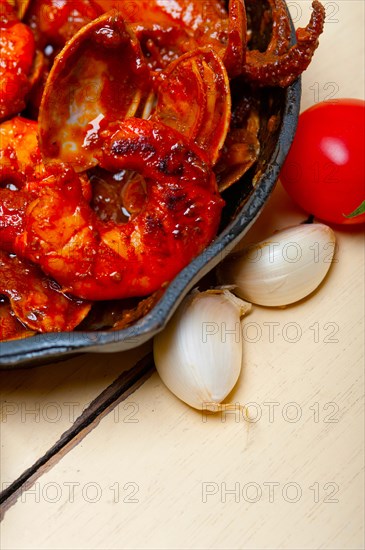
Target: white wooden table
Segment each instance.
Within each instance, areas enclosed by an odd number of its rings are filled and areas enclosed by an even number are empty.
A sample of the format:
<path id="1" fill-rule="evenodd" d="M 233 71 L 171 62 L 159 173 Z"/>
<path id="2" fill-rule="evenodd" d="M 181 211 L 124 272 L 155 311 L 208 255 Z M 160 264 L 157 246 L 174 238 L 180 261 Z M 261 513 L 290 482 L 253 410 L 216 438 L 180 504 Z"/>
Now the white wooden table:
<path id="1" fill-rule="evenodd" d="M 249 405 L 250 423 L 238 412 L 206 417 L 182 404 L 165 388 L 147 360 L 140 364 L 141 382 L 131 381 L 126 391 L 124 373 L 149 352 L 151 344 L 132 352 L 109 355 L 85 355 L 57 364 L 26 370 L 0 372 L 2 406 L 0 423 L 1 447 L 1 487 L 4 491 L 17 480 L 28 479 L 6 500 L 0 531 L 1 549 L 179 549 L 273 549 L 364 549 L 364 410 L 363 405 L 364 383 L 363 327 L 364 299 L 364 241 L 361 227 L 335 228 L 338 248 L 335 261 L 324 284 L 310 298 L 283 310 L 255 307 L 244 323 L 245 340 L 242 377 L 231 396 L 231 402 Z M 364 97 L 364 28 L 365 10 L 363 0 L 340 0 L 325 2 L 329 16 L 318 52 L 303 79 L 302 109 L 329 97 Z M 275 230 L 305 220 L 306 214 L 295 207 L 279 184 L 263 213 L 244 241 L 249 244 L 269 235 Z M 308 20 L 310 3 L 306 0 L 288 1 L 298 27 Z"/>

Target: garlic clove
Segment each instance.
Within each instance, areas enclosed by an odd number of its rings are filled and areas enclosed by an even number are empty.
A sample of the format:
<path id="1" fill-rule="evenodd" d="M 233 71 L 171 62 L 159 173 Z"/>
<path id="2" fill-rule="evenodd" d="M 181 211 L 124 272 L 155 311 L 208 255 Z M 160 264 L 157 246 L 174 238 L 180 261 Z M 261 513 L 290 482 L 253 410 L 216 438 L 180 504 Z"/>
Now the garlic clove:
<path id="1" fill-rule="evenodd" d="M 335 250 L 335 235 L 331 228 L 323 224 L 303 224 L 276 232 L 273 236 L 236 255 L 230 257 L 218 267 L 218 277 L 222 284 L 234 285 L 236 295 L 255 304 L 266 306 L 283 306 L 291 304 L 300 300 L 312 293 L 324 279 L 331 265 Z"/>
<path id="2" fill-rule="evenodd" d="M 207 404 L 220 403 L 232 390 L 240 374 L 242 359 L 242 336 L 240 319 L 252 307 L 225 289 L 202 292 L 194 292 L 185 299 L 165 329 L 154 338 L 154 357 L 156 368 L 163 382 L 175 395 L 190 406 L 200 410 Z"/>

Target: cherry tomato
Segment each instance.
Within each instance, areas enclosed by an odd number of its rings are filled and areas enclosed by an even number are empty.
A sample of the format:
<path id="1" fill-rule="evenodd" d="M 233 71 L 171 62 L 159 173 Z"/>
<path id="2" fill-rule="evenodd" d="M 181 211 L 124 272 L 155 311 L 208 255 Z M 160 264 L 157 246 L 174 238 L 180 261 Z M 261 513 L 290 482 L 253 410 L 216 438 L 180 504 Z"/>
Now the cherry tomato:
<path id="1" fill-rule="evenodd" d="M 365 101 L 353 99 L 340 99 L 333 102 L 321 102 L 311 107 L 300 115 L 298 126 L 294 141 L 280 174 L 280 180 L 287 191 L 296 203 L 309 213 L 325 221 L 342 224 L 365 222 L 365 214 L 350 218 L 346 217 L 357 209 L 365 200 Z"/>

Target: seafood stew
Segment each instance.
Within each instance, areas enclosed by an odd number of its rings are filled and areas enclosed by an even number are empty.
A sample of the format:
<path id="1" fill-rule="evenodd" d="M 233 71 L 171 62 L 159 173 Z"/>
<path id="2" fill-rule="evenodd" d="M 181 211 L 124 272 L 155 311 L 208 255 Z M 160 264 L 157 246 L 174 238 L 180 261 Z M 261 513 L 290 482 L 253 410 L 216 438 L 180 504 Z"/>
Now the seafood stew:
<path id="1" fill-rule="evenodd" d="M 78 351 L 114 351 L 134 347 L 151 337 L 162 328 L 188 290 L 208 271 L 221 260 L 257 216 L 271 190 L 294 134 L 300 101 L 300 84 L 298 77 L 310 61 L 323 28 L 324 12 L 321 3 L 314 1 L 311 22 L 294 36 L 284 2 L 273 0 L 265 3 L 259 18 L 252 3 L 233 0 L 226 7 L 218 0 L 209 3 L 209 16 L 202 29 L 202 2 L 178 1 L 181 10 L 178 18 L 168 2 L 156 2 L 127 15 L 125 2 L 73 2 L 73 14 L 59 10 L 54 18 L 44 19 L 44 8 L 56 8 L 53 2 L 31 1 L 21 20 L 9 2 L 1 2 L 1 26 L 7 30 L 22 26 L 21 50 L 33 51 L 33 64 L 16 65 L 21 82 L 4 89 L 12 91 L 0 98 L 1 115 L 0 134 L 0 300 L 1 312 L 0 335 L 2 339 L 0 365 L 7 366 L 39 362 Z M 187 25 L 187 6 L 194 6 L 194 17 Z M 43 27 L 52 20 L 49 30 Z"/>

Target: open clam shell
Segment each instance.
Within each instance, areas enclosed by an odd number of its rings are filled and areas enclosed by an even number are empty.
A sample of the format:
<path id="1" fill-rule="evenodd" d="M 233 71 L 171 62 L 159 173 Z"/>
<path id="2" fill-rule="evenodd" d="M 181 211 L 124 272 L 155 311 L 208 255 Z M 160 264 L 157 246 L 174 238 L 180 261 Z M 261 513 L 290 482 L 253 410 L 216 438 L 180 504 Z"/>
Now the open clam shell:
<path id="1" fill-rule="evenodd" d="M 153 117 L 178 131 L 196 143 L 199 147 L 205 151 L 212 165 L 216 162 L 220 150 L 226 138 L 230 122 L 231 112 L 231 97 L 228 76 L 223 63 L 215 52 L 206 48 L 197 50 L 185 54 L 170 64 L 164 73 L 161 83 L 158 89 L 157 105 Z"/>
<path id="2" fill-rule="evenodd" d="M 111 121 L 131 117 L 135 114 L 142 96 L 149 82 L 149 70 L 145 64 L 139 43 L 134 34 L 118 13 L 104 15 L 82 28 L 67 44 L 56 59 L 47 81 L 41 104 L 39 116 L 40 148 L 45 161 L 57 160 L 71 164 L 77 172 L 81 172 L 98 164 L 92 152 L 98 147 L 99 131 Z"/>

